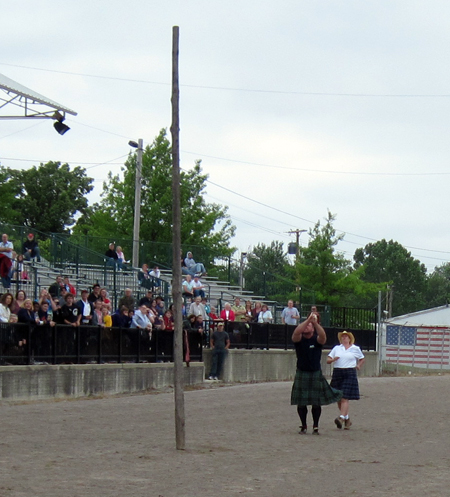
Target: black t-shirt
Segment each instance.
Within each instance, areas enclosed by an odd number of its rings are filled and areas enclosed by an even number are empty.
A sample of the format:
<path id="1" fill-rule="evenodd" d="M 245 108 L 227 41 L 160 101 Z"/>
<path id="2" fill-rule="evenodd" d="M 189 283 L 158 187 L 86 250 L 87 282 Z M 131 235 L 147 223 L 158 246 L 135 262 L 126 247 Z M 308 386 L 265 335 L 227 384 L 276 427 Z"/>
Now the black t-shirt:
<path id="1" fill-rule="evenodd" d="M 66 304 L 61 308 L 61 312 L 63 320 L 67 320 L 71 323 L 75 323 L 78 319 L 79 311 L 78 307 L 74 304 L 70 306 Z"/>
<path id="2" fill-rule="evenodd" d="M 317 342 L 317 336 L 316 334 L 309 338 L 302 337 L 301 341 L 294 344 L 297 356 L 297 370 L 306 371 L 312 372 L 321 370 L 321 359 L 323 346 Z"/>

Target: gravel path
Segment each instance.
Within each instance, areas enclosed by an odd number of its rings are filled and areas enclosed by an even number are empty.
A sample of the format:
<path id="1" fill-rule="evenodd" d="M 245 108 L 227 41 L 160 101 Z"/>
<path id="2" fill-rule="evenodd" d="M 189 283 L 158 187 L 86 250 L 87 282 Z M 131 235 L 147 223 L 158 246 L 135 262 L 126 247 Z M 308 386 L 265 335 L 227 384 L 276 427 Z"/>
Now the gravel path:
<path id="1" fill-rule="evenodd" d="M 0 404 L 2 435 L 0 441 L 0 497 L 57 497 L 164 496 L 215 497 L 236 495 L 266 497 L 319 497 L 327 495 L 346 496 L 444 496 L 450 493 L 450 432 L 449 428 L 450 396 L 450 376 L 391 378 L 361 378 L 360 385 L 363 398 L 357 402 L 351 402 L 350 413 L 354 424 L 349 431 L 337 430 L 332 420 L 338 415 L 336 405 L 324 407 L 319 436 L 298 434 L 298 420 L 295 408 L 289 405 L 291 382 L 227 386 L 186 392 L 186 451 L 175 451 L 173 394 L 167 393 L 87 400 L 17 404 Z"/>

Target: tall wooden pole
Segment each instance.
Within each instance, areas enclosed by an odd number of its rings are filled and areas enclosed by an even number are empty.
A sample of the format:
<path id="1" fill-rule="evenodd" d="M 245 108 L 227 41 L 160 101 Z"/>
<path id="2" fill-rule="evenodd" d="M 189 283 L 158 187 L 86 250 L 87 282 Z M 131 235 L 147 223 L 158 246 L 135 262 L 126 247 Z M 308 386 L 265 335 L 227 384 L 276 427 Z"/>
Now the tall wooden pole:
<path id="1" fill-rule="evenodd" d="M 181 266 L 180 262 L 181 246 L 181 219 L 180 196 L 179 139 L 179 90 L 178 67 L 179 41 L 179 27 L 174 25 L 173 30 L 172 59 L 172 123 L 171 127 L 172 143 L 172 161 L 173 165 L 172 180 L 173 204 L 173 236 L 172 240 L 173 252 L 172 291 L 174 315 L 174 385 L 175 409 L 176 449 L 185 450 L 185 424 L 184 391 L 183 344 L 181 278 Z"/>

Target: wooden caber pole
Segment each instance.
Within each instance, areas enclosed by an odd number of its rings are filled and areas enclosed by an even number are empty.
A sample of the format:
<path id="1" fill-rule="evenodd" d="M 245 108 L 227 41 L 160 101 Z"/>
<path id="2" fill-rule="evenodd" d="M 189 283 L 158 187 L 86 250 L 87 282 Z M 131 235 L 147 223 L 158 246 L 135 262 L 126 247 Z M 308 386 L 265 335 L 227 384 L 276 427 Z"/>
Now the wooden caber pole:
<path id="1" fill-rule="evenodd" d="M 179 90 L 178 67 L 179 41 L 179 27 L 174 25 L 173 30 L 172 59 L 172 123 L 171 127 L 172 143 L 172 161 L 173 165 L 172 178 L 173 204 L 173 235 L 172 239 L 173 253 L 172 273 L 173 277 L 172 284 L 172 291 L 174 315 L 174 380 L 176 449 L 185 450 L 185 424 L 184 391 L 183 343 L 181 277 L 181 266 L 180 262 L 181 246 L 181 218 L 180 195 L 180 170 L 179 147 Z"/>

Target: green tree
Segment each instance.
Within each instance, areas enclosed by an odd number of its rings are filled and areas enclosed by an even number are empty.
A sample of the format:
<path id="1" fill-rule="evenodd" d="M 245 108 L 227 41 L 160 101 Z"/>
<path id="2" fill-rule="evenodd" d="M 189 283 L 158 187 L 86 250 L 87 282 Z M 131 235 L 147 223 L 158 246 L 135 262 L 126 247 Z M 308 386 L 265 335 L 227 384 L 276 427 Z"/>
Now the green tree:
<path id="1" fill-rule="evenodd" d="M 337 244 L 344 238 L 344 234 L 337 235 L 333 225 L 335 219 L 335 215 L 328 211 L 324 226 L 319 220 L 313 228 L 309 230 L 309 238 L 308 246 L 300 249 L 299 257 L 295 265 L 296 274 L 303 291 L 303 295 L 315 302 L 320 303 L 334 305 L 341 305 L 341 299 L 340 292 L 341 280 L 349 274 L 349 269 L 350 263 L 344 257 L 344 256 L 336 251 Z"/>
<path id="2" fill-rule="evenodd" d="M 289 262 L 282 242 L 272 241 L 269 247 L 262 243 L 255 246 L 247 256 L 247 263 L 244 270 L 245 288 L 252 291 L 258 295 L 263 296 L 275 301 L 284 302 L 291 295 L 295 288 L 295 282 L 289 279 Z"/>
<path id="3" fill-rule="evenodd" d="M 418 260 L 413 258 L 408 250 L 400 244 L 392 240 L 388 242 L 384 239 L 375 243 L 371 243 L 362 248 L 356 250 L 354 256 L 354 264 L 355 270 L 363 266 L 364 270 L 362 276 L 363 280 L 374 283 L 383 283 L 393 285 L 393 315 L 399 315 L 424 309 L 427 283 L 425 266 Z"/>
<path id="4" fill-rule="evenodd" d="M 1 219 L 4 222 L 23 225 L 47 233 L 52 232 L 61 233 L 75 222 L 74 216 L 78 213 L 83 213 L 87 207 L 88 203 L 86 196 L 92 189 L 93 178 L 87 178 L 85 169 L 76 167 L 71 170 L 69 165 L 58 162 L 49 162 L 38 167 L 34 166 L 27 170 L 15 170 L 1 167 L 0 175 Z M 7 201 L 9 208 L 4 208 Z"/>
<path id="5" fill-rule="evenodd" d="M 352 269 L 350 261 L 345 258 L 343 254 L 337 251 L 337 245 L 344 238 L 344 234 L 337 235 L 333 225 L 336 217 L 329 210 L 323 226 L 319 220 L 309 232 L 310 239 L 307 247 L 300 249 L 300 255 L 295 265 L 296 276 L 302 288 L 303 300 L 321 304 L 327 304 L 337 306 L 360 307 L 373 307 L 376 303 L 377 293 L 381 286 L 366 282 L 362 279 L 364 272 L 363 268 L 357 271 Z"/>
<path id="6" fill-rule="evenodd" d="M 181 172 L 181 237 L 183 246 L 188 247 L 201 245 L 203 249 L 202 253 L 193 249 L 195 259 L 206 264 L 211 263 L 216 255 L 230 256 L 234 250 L 229 245 L 235 230 L 227 213 L 226 207 L 213 203 L 207 203 L 204 197 L 207 175 L 203 174 L 198 160 L 192 169 Z M 143 153 L 142 174 L 140 239 L 155 243 L 172 243 L 172 168 L 171 147 L 163 128 L 151 145 L 146 146 Z M 76 225 L 75 232 L 97 236 L 111 236 L 112 234 L 132 238 L 133 227 L 135 189 L 136 153 L 130 155 L 122 169 L 122 175 L 109 175 L 103 187 L 102 200 L 91 208 L 88 216 L 83 216 Z"/>
<path id="7" fill-rule="evenodd" d="M 17 209 L 17 200 L 21 192 L 21 186 L 19 176 L 20 171 L 17 171 L 0 165 L 0 222 L 12 224 L 22 224 L 23 217 Z"/>
<path id="8" fill-rule="evenodd" d="M 427 283 L 427 289 L 425 299 L 425 304 L 427 308 L 430 308 L 448 304 L 450 297 L 450 263 L 445 263 L 440 266 L 435 268 L 433 272 L 429 275 Z"/>

